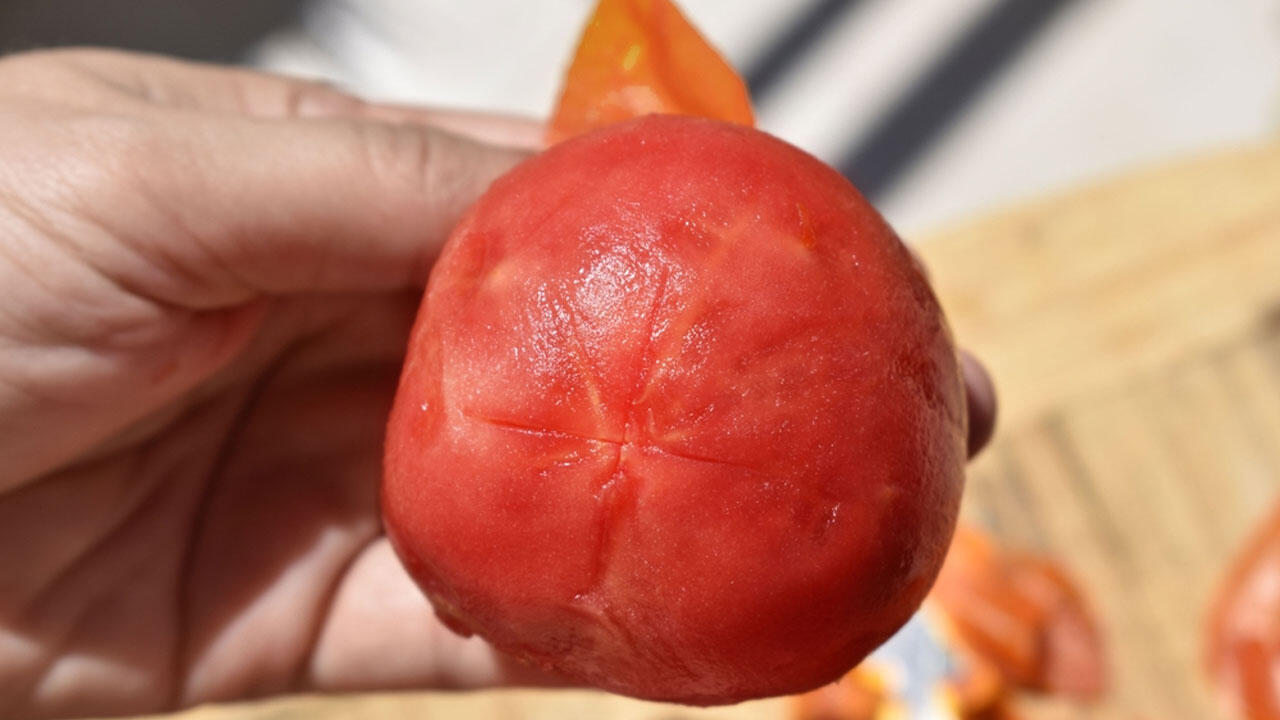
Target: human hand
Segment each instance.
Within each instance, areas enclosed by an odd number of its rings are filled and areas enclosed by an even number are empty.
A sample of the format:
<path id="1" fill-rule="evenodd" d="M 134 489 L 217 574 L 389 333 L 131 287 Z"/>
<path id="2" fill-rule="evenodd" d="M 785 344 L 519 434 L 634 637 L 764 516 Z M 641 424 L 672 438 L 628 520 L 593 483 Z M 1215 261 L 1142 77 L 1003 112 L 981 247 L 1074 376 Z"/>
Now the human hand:
<path id="1" fill-rule="evenodd" d="M 513 121 L 366 104 L 327 87 L 246 72 L 102 50 L 19 55 L 0 61 L 0 711 L 6 717 L 136 713 L 288 691 L 487 685 L 531 680 L 477 640 L 461 640 L 443 629 L 394 558 L 378 526 L 377 493 L 383 427 L 426 272 L 454 221 L 490 181 L 520 159 L 541 138 L 539 127 Z M 978 374 L 970 388 L 975 428 L 990 427 L 990 405 Z"/>
<path id="2" fill-rule="evenodd" d="M 13 56 L 0 63 L 0 717 L 146 712 L 206 701 L 294 690 L 495 683 L 511 678 L 485 645 L 443 632 L 381 538 L 376 504 L 383 427 L 426 272 L 453 223 L 488 183 L 525 154 L 484 140 L 532 146 L 541 136 L 533 123 L 369 105 L 323 86 L 233 70 L 113 52 L 81 51 Z"/>

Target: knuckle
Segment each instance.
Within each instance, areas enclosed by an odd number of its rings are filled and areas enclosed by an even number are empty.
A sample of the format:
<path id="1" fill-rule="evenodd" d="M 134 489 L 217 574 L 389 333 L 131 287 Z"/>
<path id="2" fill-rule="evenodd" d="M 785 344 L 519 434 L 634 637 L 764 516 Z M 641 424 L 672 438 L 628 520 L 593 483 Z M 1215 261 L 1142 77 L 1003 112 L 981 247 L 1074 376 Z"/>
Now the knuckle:
<path id="1" fill-rule="evenodd" d="M 362 104 L 359 100 L 346 94 L 323 82 L 252 73 L 243 73 L 229 77 L 238 98 L 239 110 L 248 116 L 289 120 L 336 117 L 353 114 Z"/>
<path id="2" fill-rule="evenodd" d="M 321 118 L 352 115 L 364 105 L 363 101 L 343 92 L 334 86 L 321 81 L 286 80 L 283 94 L 283 106 L 279 114 L 284 117 L 292 119 Z"/>
<path id="3" fill-rule="evenodd" d="M 364 123 L 357 126 L 364 160 L 371 176 L 380 188 L 392 192 L 397 198 L 408 194 L 421 198 L 430 198 L 436 189 L 434 180 L 438 138 L 426 129 L 405 125 L 396 125 L 377 123 Z"/>

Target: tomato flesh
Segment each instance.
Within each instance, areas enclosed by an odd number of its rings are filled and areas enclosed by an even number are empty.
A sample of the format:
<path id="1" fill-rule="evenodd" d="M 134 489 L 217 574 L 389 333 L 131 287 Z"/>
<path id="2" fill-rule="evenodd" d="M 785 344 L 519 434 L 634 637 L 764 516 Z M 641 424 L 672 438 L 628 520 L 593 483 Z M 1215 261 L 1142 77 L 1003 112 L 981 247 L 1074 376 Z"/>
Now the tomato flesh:
<path id="1" fill-rule="evenodd" d="M 459 631 L 481 635 L 503 650 L 586 684 L 643 698 L 709 705 L 806 690 L 838 678 L 906 621 L 924 597 L 947 551 L 963 482 L 965 423 L 963 389 L 948 329 L 931 290 L 890 228 L 845 179 L 804 152 L 751 128 L 690 117 L 650 116 L 565 141 L 501 178 L 458 227 L 433 271 L 389 425 L 382 500 L 387 530 L 400 556 L 446 622 Z"/>

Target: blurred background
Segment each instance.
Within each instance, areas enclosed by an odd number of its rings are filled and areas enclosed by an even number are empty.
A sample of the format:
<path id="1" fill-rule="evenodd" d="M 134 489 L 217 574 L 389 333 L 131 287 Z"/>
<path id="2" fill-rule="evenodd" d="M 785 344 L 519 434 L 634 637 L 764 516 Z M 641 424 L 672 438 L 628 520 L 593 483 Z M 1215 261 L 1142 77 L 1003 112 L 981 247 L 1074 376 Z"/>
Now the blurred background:
<path id="1" fill-rule="evenodd" d="M 1256 140 L 1280 130 L 1280 0 L 689 0 L 682 5 L 689 17 L 747 78 L 764 128 L 808 150 L 845 172 L 906 235 L 991 206 L 1037 195 L 1140 163 Z M 10 0 L 0 3 L 0 51 L 75 43 L 120 46 L 212 60 L 241 62 L 329 80 L 373 98 L 464 108 L 506 110 L 541 118 L 548 114 L 571 48 L 592 5 L 589 0 L 454 2 L 447 0 L 267 0 L 218 2 Z"/>
<path id="2" fill-rule="evenodd" d="M 763 128 L 816 154 L 854 181 L 925 258 L 958 338 L 985 360 L 996 381 L 1002 414 L 995 441 L 971 466 L 963 518 L 1003 544 L 1046 556 L 1070 578 L 1101 634 L 1108 691 L 1095 702 L 1048 697 L 1017 684 L 1017 703 L 983 718 L 1225 719 L 1280 717 L 1280 550 L 1268 565 L 1245 564 L 1243 577 L 1261 578 L 1265 603 L 1240 607 L 1269 635 L 1270 666 L 1257 668 L 1275 714 L 1251 714 L 1215 693 L 1206 670 L 1209 618 L 1231 617 L 1240 589 L 1223 586 L 1228 569 L 1262 527 L 1280 539 L 1280 515 L 1264 523 L 1280 489 L 1280 0 L 684 0 L 684 12 L 747 78 Z M 0 0 L 0 52 L 82 43 L 115 46 L 253 66 L 327 80 L 373 99 L 546 116 L 592 2 L 585 0 L 450 2 L 446 0 L 229 0 L 224 2 Z M 586 693 L 506 691 L 466 695 L 426 694 L 333 699 L 303 698 L 191 712 L 204 720 L 451 717 L 521 718 L 729 718 L 885 720 L 854 707 L 803 709 L 782 699 L 702 712 Z M 1033 651 L 1052 655 L 1053 642 L 1036 637 Z M 922 638 L 917 627 L 894 651 Z"/>

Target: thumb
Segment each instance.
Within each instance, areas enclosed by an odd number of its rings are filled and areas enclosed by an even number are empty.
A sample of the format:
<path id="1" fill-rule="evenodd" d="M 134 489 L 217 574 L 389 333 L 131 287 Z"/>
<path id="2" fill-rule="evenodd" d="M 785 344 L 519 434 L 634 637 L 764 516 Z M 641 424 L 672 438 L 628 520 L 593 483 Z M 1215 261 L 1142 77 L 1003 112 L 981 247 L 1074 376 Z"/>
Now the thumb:
<path id="1" fill-rule="evenodd" d="M 206 308 L 241 302 L 260 295 L 312 292 L 381 291 L 420 285 L 453 226 L 490 183 L 528 155 L 525 151 L 485 144 L 424 125 L 343 118 L 295 120 L 180 115 L 177 120 L 119 140 L 131 171 L 111 204 L 114 234 L 128 237 L 126 253 L 105 253 L 94 265 L 110 265 L 121 284 L 160 300 L 188 307 Z"/>

